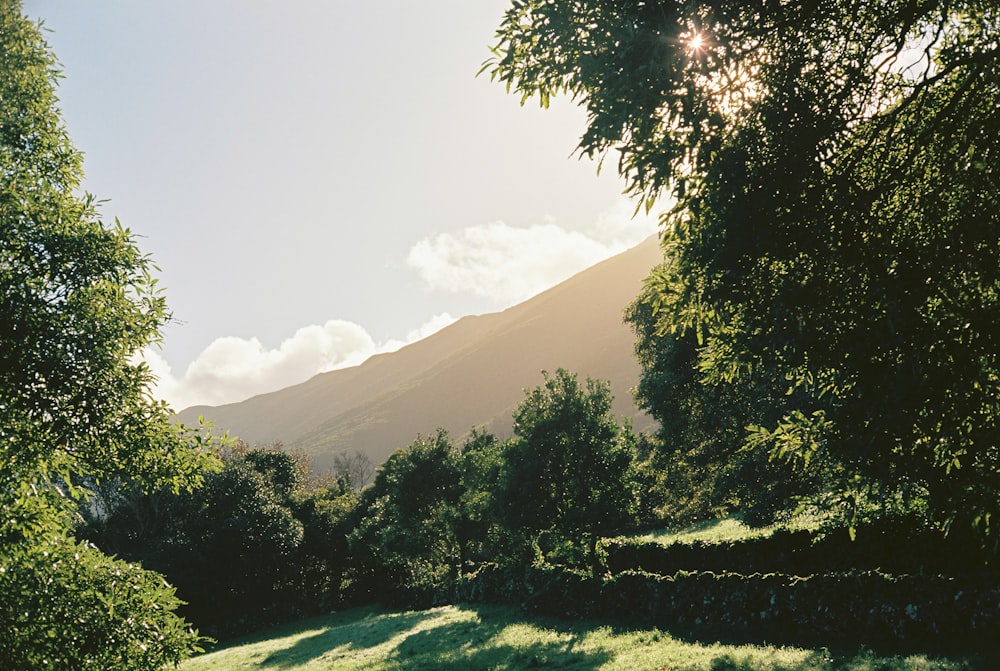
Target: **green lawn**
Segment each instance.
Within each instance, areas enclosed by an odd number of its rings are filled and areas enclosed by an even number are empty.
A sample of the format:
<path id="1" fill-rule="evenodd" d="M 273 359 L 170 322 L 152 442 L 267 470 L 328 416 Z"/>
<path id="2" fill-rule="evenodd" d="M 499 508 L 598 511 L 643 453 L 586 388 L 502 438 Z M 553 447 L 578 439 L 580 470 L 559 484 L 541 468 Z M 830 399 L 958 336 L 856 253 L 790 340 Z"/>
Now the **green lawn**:
<path id="1" fill-rule="evenodd" d="M 273 629 L 187 661 L 179 667 L 183 671 L 216 671 L 259 670 L 286 671 L 379 670 L 402 669 L 446 671 L 510 670 L 542 668 L 580 670 L 737 671 L 950 671 L 991 668 L 968 660 L 931 659 L 923 656 L 881 657 L 868 652 L 841 654 L 826 651 L 764 645 L 742 646 L 682 641 L 659 629 L 623 627 L 601 622 L 575 622 L 525 616 L 515 608 L 499 606 L 446 606 L 425 611 L 388 612 L 371 608 L 358 608 Z"/>

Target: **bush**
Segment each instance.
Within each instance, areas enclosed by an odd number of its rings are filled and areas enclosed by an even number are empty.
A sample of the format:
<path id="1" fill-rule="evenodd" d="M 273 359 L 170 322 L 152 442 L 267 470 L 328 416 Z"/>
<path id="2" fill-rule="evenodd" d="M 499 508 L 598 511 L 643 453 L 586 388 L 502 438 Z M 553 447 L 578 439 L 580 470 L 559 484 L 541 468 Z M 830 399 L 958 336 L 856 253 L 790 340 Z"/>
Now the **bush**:
<path id="1" fill-rule="evenodd" d="M 628 571 L 603 579 L 550 566 L 535 566 L 518 575 L 495 566 L 484 566 L 460 579 L 456 596 L 462 600 L 519 602 L 528 611 L 543 615 L 619 618 L 662 626 L 716 631 L 728 637 L 741 636 L 791 644 L 865 644 L 902 649 L 982 649 L 994 644 L 1000 635 L 1000 582 L 978 578 L 957 579 L 938 576 L 893 576 L 873 571 L 823 574 L 806 578 L 777 573 L 744 575 L 734 573 L 680 572 L 670 576 Z"/>
<path id="2" fill-rule="evenodd" d="M 988 568 L 988 557 L 971 535 L 961 538 L 955 536 L 947 537 L 927 526 L 922 526 L 909 519 L 885 518 L 857 529 L 854 541 L 846 528 L 834 529 L 818 536 L 806 530 L 793 531 L 779 530 L 769 537 L 712 543 L 699 542 L 663 544 L 615 538 L 606 542 L 607 564 L 612 573 L 633 570 L 670 575 L 680 571 L 734 572 L 744 574 L 776 572 L 802 576 L 814 574 L 864 570 L 898 574 L 938 574 L 955 576 L 979 573 Z"/>
<path id="3" fill-rule="evenodd" d="M 993 644 L 1000 632 L 1000 586 L 996 582 L 935 576 L 893 576 L 873 571 L 816 575 L 806 578 L 776 573 L 745 576 L 736 573 L 682 572 L 670 577 L 628 571 L 605 581 L 594 612 L 663 623 L 718 629 L 725 632 L 744 631 L 769 640 L 800 644 L 858 643 L 907 649 L 982 648 Z"/>
<path id="4" fill-rule="evenodd" d="M 0 550 L 0 657 L 9 669 L 32 669 L 36 671 L 155 671 L 188 657 L 202 639 L 174 612 L 181 604 L 174 591 L 159 575 L 132 564 L 106 556 L 91 546 L 57 536 L 50 539 L 8 544 Z"/>

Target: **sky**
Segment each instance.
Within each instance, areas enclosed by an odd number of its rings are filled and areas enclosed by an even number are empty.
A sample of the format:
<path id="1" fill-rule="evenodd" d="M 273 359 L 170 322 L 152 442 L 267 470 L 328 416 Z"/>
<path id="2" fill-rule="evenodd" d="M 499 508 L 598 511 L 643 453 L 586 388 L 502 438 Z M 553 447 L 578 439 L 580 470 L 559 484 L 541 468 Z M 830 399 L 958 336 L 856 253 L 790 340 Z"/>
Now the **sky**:
<path id="1" fill-rule="evenodd" d="M 612 155 L 603 169 L 573 152 L 585 127 L 585 112 L 564 98 L 542 110 L 534 100 L 524 105 L 486 74 L 477 77 L 509 0 L 384 0 L 374 3 L 333 0 L 86 0 L 23 0 L 26 14 L 45 23 L 47 40 L 61 63 L 60 105 L 69 134 L 85 157 L 85 189 L 103 202 L 102 217 L 130 228 L 154 262 L 174 319 L 163 331 L 163 343 L 145 356 L 159 380 L 156 392 L 178 410 L 191 405 L 228 403 L 304 381 L 316 373 L 357 364 L 377 352 L 390 351 L 436 331 L 462 316 L 503 310 L 648 237 L 657 229 L 653 217 L 633 217 Z"/>

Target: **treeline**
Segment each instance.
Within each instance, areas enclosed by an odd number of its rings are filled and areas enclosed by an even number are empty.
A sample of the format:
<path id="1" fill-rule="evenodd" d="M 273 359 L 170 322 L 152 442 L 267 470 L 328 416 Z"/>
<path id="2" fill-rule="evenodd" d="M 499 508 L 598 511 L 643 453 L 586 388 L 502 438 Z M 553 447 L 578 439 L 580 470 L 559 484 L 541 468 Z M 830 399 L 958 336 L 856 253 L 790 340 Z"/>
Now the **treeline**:
<path id="1" fill-rule="evenodd" d="M 971 575 L 987 567 L 988 558 L 971 536 L 947 538 L 927 525 L 919 510 L 896 502 L 869 509 L 869 524 L 834 516 L 825 543 L 802 531 L 795 545 L 766 541 L 716 549 L 674 547 L 665 555 L 654 547 L 599 541 L 625 531 L 735 513 L 755 523 L 770 523 L 806 504 L 816 507 L 829 503 L 820 479 L 809 479 L 735 452 L 724 465 L 703 454 L 701 466 L 674 470 L 662 466 L 671 453 L 659 436 L 638 435 L 611 415 L 610 385 L 560 369 L 526 394 L 514 413 L 513 437 L 504 440 L 478 429 L 459 443 L 442 430 L 395 452 L 378 470 L 371 485 L 358 489 L 353 480 L 370 472 L 359 456 L 340 455 L 340 471 L 319 478 L 309 472 L 308 462 L 274 445 L 255 448 L 240 442 L 218 450 L 219 464 L 204 474 L 204 486 L 194 490 L 145 492 L 118 484 L 93 501 L 80 535 L 103 550 L 163 574 L 187 604 L 179 611 L 205 634 L 220 639 L 276 623 L 361 603 L 379 602 L 398 607 L 429 607 L 475 593 L 471 575 L 499 575 L 516 583 L 547 567 L 596 578 L 640 568 L 671 576 L 679 570 L 779 571 L 795 556 L 799 576 L 827 570 L 817 556 L 838 558 L 837 571 L 892 567 L 883 559 L 901 551 L 909 557 L 908 571 L 938 570 L 935 558 L 952 550 L 962 553 L 961 572 Z M 499 590 L 514 599 L 524 598 L 526 586 L 514 583 Z M 860 525 L 863 532 L 854 545 L 848 537 Z M 680 564 L 665 557 L 688 556 Z M 892 529 L 884 539 L 875 529 Z"/>
<path id="2" fill-rule="evenodd" d="M 90 521 L 79 529 L 79 535 L 100 548 L 163 574 L 188 604 L 180 611 L 206 634 L 221 638 L 284 620 L 369 601 L 422 607 L 448 600 L 461 568 L 488 561 L 514 567 L 549 562 L 577 567 L 598 567 L 597 542 L 602 537 L 651 519 L 650 479 L 637 436 L 612 418 L 610 384 L 589 379 L 581 383 L 575 374 L 560 369 L 527 395 L 514 413 L 514 436 L 506 441 L 476 429 L 459 445 L 443 431 L 418 439 L 392 455 L 378 470 L 372 484 L 359 490 L 352 481 L 351 468 L 320 478 L 310 475 L 307 462 L 274 446 L 252 448 L 242 443 L 219 451 L 220 466 L 205 473 L 203 487 L 187 491 L 160 490 L 149 494 L 122 484 L 107 489 L 85 512 Z"/>

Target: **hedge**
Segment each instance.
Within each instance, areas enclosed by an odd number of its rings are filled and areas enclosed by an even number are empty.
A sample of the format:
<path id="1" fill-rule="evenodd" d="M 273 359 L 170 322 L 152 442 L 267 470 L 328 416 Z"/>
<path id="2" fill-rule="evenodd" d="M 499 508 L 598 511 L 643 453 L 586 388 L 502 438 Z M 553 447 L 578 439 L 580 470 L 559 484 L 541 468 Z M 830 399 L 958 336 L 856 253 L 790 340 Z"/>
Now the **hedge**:
<path id="1" fill-rule="evenodd" d="M 956 576 L 980 573 L 987 567 L 987 559 L 973 539 L 944 538 L 939 532 L 928 528 L 914 528 L 896 520 L 888 520 L 857 529 L 857 540 L 851 540 L 846 529 L 839 529 L 817 538 L 812 532 L 780 530 L 769 537 L 717 543 L 692 542 L 667 545 L 623 539 L 605 541 L 608 568 L 613 574 L 631 570 L 668 575 L 684 570 L 695 571 L 731 572 L 745 575 L 772 572 L 803 576 L 816 574 L 856 571 L 874 571 L 892 574 L 935 574 Z"/>
<path id="2" fill-rule="evenodd" d="M 597 616 L 639 621 L 657 626 L 722 630 L 731 635 L 745 634 L 773 642 L 805 644 L 863 644 L 900 649 L 985 649 L 1000 641 L 1000 585 L 974 578 L 960 579 L 937 576 L 891 575 L 875 571 L 821 574 L 806 578 L 777 573 L 744 575 L 730 572 L 679 572 L 669 577 L 631 570 L 604 579 L 555 567 L 531 567 L 522 573 L 485 565 L 459 579 L 456 596 L 462 601 L 520 602 L 529 612 L 559 616 Z"/>

